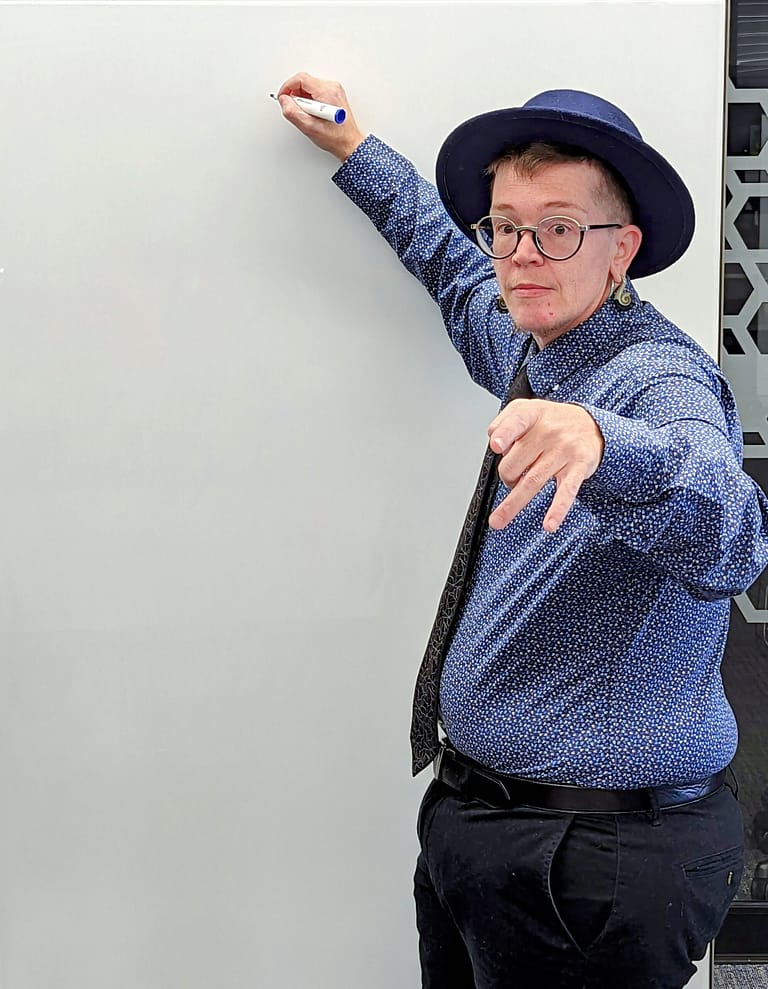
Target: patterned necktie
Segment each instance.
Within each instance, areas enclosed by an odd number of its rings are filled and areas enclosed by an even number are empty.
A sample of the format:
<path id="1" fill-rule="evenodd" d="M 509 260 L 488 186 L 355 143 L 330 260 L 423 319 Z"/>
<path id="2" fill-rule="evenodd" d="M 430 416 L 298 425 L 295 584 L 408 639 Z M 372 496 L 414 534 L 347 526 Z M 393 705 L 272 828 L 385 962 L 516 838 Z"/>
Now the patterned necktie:
<path id="1" fill-rule="evenodd" d="M 498 483 L 498 465 L 500 458 L 489 446 L 486 450 L 476 487 L 469 506 L 442 595 L 415 686 L 411 730 L 412 766 L 414 776 L 433 761 L 439 749 L 437 726 L 440 680 L 444 659 L 463 604 L 464 597 L 485 530 Z M 528 378 L 526 363 L 511 382 L 505 398 L 504 406 L 514 399 L 534 397 Z M 536 349 L 534 343 L 529 353 Z"/>

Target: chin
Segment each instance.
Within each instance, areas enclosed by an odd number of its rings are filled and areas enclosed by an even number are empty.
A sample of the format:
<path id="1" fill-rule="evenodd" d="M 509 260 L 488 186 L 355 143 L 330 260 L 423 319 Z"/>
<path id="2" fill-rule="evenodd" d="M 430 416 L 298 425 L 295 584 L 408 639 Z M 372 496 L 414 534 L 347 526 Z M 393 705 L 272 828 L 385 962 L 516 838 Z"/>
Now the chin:
<path id="1" fill-rule="evenodd" d="M 530 313 L 522 313 L 518 315 L 514 311 L 510 310 L 510 316 L 515 325 L 516 329 L 521 332 L 533 334 L 537 336 L 548 337 L 552 335 L 560 335 L 564 330 L 564 326 L 562 321 L 551 317 L 547 318 L 540 318 L 532 317 Z"/>

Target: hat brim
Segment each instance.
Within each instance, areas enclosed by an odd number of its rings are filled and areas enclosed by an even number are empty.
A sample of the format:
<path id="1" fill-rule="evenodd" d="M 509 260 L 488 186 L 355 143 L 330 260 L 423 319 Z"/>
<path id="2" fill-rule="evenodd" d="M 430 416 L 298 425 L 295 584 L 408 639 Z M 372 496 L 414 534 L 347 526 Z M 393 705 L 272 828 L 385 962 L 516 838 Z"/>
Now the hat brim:
<path id="1" fill-rule="evenodd" d="M 578 114 L 552 110 L 515 108 L 495 111 L 474 117 L 458 126 L 446 139 L 439 152 L 436 165 L 436 182 L 441 199 L 454 221 L 467 236 L 475 240 L 470 225 L 488 212 L 490 201 L 490 179 L 484 172 L 488 165 L 512 146 L 538 141 L 577 147 L 606 162 L 623 178 L 633 198 L 634 221 L 643 233 L 641 246 L 628 271 L 629 277 L 638 278 L 656 273 L 672 265 L 689 246 L 695 228 L 695 214 L 692 199 L 682 179 L 667 161 L 649 145 L 614 127 Z"/>

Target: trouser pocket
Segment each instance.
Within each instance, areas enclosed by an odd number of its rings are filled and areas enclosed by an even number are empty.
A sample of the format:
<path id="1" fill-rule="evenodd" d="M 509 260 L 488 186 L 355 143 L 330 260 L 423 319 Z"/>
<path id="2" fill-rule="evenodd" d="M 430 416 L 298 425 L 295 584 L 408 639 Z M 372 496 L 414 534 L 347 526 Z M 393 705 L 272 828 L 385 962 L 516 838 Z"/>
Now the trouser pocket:
<path id="1" fill-rule="evenodd" d="M 729 906 L 739 887 L 743 871 L 743 847 L 739 845 L 682 864 L 685 895 L 684 905 L 687 941 L 692 958 L 702 957 L 708 943 L 718 934 L 726 916 Z"/>

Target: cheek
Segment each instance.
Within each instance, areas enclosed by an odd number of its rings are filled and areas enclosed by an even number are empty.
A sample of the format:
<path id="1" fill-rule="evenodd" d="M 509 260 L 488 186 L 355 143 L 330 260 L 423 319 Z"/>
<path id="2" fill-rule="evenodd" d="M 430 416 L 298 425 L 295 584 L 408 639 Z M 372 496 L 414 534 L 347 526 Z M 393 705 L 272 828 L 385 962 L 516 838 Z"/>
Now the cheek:
<path id="1" fill-rule="evenodd" d="M 569 273 L 566 277 L 560 279 L 559 282 L 560 295 L 563 300 L 572 300 L 578 295 L 579 285 L 583 286 L 583 278 L 579 278 L 577 274 L 573 273 Z"/>
<path id="2" fill-rule="evenodd" d="M 571 301 L 580 301 L 591 302 L 594 296 L 602 290 L 603 281 L 597 266 L 585 265 L 567 273 L 560 281 L 563 297 Z"/>

